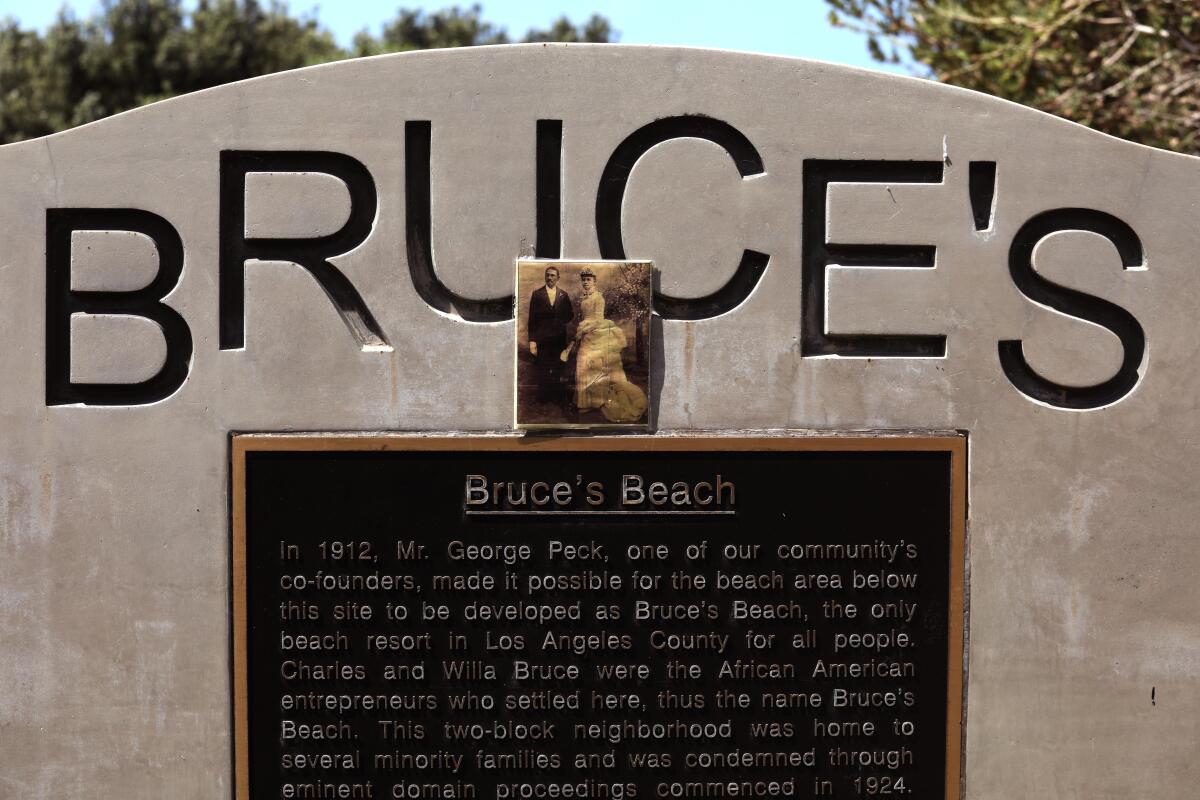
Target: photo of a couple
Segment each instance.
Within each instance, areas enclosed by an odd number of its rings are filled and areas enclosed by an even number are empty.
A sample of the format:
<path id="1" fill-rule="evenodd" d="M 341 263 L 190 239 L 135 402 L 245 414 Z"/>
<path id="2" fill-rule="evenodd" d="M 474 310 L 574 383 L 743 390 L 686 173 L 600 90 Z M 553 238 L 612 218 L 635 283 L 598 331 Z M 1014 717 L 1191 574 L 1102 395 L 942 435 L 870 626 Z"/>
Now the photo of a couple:
<path id="1" fill-rule="evenodd" d="M 517 263 L 516 424 L 517 428 L 644 427 L 648 419 L 649 328 L 652 264 L 648 262 L 592 262 L 521 259 Z"/>

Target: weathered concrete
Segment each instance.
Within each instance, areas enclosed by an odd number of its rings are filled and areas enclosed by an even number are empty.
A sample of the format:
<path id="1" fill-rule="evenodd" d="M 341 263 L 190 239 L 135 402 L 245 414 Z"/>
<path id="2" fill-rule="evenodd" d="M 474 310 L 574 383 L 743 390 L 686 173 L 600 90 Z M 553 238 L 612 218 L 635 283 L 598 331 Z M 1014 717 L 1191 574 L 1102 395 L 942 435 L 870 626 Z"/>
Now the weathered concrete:
<path id="1" fill-rule="evenodd" d="M 451 291 L 475 299 L 511 294 L 512 260 L 534 241 L 535 122 L 563 120 L 563 257 L 596 258 L 595 192 L 609 155 L 628 134 L 662 116 L 705 114 L 730 124 L 752 141 L 766 172 L 743 179 L 718 145 L 690 137 L 660 144 L 636 164 L 624 197 L 625 253 L 657 261 L 664 291 L 679 298 L 707 295 L 730 279 L 743 247 L 770 254 L 769 268 L 748 300 L 715 319 L 661 322 L 657 429 L 966 429 L 970 435 L 970 638 L 966 786 L 970 799 L 1192 797 L 1200 780 L 1200 598 L 1199 483 L 1200 308 L 1200 160 L 1132 145 L 1003 101 L 927 82 L 791 59 L 691 50 L 594 46 L 526 46 L 407 54 L 340 63 L 239 83 L 154 105 L 55 136 L 0 148 L 0 437 L 0 796 L 19 798 L 227 798 L 230 786 L 227 438 L 231 430 L 503 430 L 512 420 L 512 322 L 476 324 L 430 308 L 413 289 L 405 257 L 404 122 L 431 121 L 433 246 L 438 274 Z M 46 208 L 127 207 L 155 212 L 177 228 L 185 249 L 182 279 L 166 300 L 190 327 L 195 349 L 186 383 L 168 398 L 146 406 L 48 407 L 45 389 Z M 331 150 L 354 156 L 372 173 L 380 202 L 369 239 L 335 262 L 363 296 L 392 348 L 362 348 L 314 280 L 294 264 L 247 265 L 245 349 L 218 350 L 219 151 L 226 149 Z M 830 332 L 945 334 L 944 358 L 801 357 L 801 202 L 804 159 L 880 159 L 942 162 L 942 184 L 867 184 L 829 189 L 830 241 L 937 245 L 936 269 L 829 269 L 827 306 Z M 1088 386 L 1114 374 L 1124 350 L 1112 332 L 1030 301 L 1009 278 L 1008 247 L 1024 221 L 1050 208 L 1095 208 L 1128 223 L 1142 243 L 1145 268 L 1124 269 L 1114 247 L 1095 233 L 1063 232 L 1044 239 L 1034 257 L 1040 275 L 1124 307 L 1144 328 L 1147 345 L 1134 391 L 1098 410 L 1069 411 L 1028 399 L 1003 374 L 996 342 L 1022 338 L 1031 367 L 1063 386 Z M 324 175 L 257 175 L 247 180 L 247 236 L 316 236 L 337 230 L 350 214 L 342 182 Z M 166 357 L 154 325 L 140 318 L 79 319 L 74 326 L 74 381 L 144 380 Z M 144 240 L 76 233 L 74 289 L 130 290 L 154 271 Z M 987 230 L 975 230 L 968 193 L 969 162 L 997 162 L 995 216 Z"/>

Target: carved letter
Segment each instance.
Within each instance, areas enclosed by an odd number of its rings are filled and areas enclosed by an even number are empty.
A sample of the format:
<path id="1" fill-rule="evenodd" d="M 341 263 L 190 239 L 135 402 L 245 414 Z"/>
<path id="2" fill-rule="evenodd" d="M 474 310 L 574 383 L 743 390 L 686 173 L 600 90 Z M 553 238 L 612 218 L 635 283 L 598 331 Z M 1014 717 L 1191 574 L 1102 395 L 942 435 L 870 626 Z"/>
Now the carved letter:
<path id="1" fill-rule="evenodd" d="M 160 301 L 176 286 L 183 268 L 183 245 L 175 228 L 162 217 L 146 211 L 130 209 L 60 208 L 47 210 L 46 245 L 47 265 L 46 308 L 46 401 L 49 406 L 75 404 L 112 406 L 149 404 L 166 398 L 182 386 L 189 373 L 193 344 L 190 329 L 180 314 Z M 138 316 L 154 321 L 161 329 L 166 345 L 166 360 L 157 374 L 142 382 L 130 384 L 77 384 L 70 381 L 71 317 L 74 313 Z M 73 231 L 127 231 L 145 235 L 155 242 L 159 261 L 157 274 L 147 286 L 132 292 L 76 291 L 71 289 L 72 235 Z"/>
<path id="2" fill-rule="evenodd" d="M 1031 300 L 1071 316 L 1091 322 L 1108 329 L 1120 339 L 1123 349 L 1123 361 L 1115 375 L 1101 383 L 1087 387 L 1070 387 L 1057 384 L 1036 373 L 1025 360 L 1020 340 L 999 341 L 998 345 L 1000 362 L 1005 374 L 1015 387 L 1029 397 L 1060 408 L 1083 410 L 1099 408 L 1119 401 L 1135 387 L 1145 350 L 1145 334 L 1139 322 L 1124 309 L 1103 299 L 1061 286 L 1037 274 L 1032 265 L 1034 249 L 1041 240 L 1054 233 L 1075 230 L 1096 233 L 1110 240 L 1118 250 L 1124 269 L 1143 264 L 1143 248 L 1136 234 L 1126 223 L 1107 213 L 1090 209 L 1062 208 L 1038 214 L 1024 224 L 1014 238 L 1009 251 L 1009 267 L 1012 280 L 1020 291 Z"/>
<path id="3" fill-rule="evenodd" d="M 716 144 L 726 150 L 743 178 L 766 172 L 761 157 L 751 142 L 734 127 L 720 120 L 702 116 L 676 116 L 657 120 L 630 134 L 611 155 L 602 175 L 596 200 L 596 226 L 601 256 L 605 259 L 625 259 L 621 219 L 625 189 L 636 162 L 655 145 L 677 138 L 699 138 Z M 654 312 L 664 319 L 692 320 L 709 318 L 728 312 L 742 303 L 751 293 L 765 271 L 770 257 L 766 254 L 745 248 L 735 274 L 725 285 L 708 296 L 691 299 L 674 298 L 655 291 L 653 299 Z"/>
<path id="4" fill-rule="evenodd" d="M 836 355 L 860 357 L 886 356 L 916 358 L 945 356 L 946 337 L 937 335 L 831 335 L 826 333 L 826 269 L 829 264 L 866 267 L 934 267 L 935 247 L 925 245 L 851 245 L 826 243 L 827 187 L 832 182 L 862 183 L 938 183 L 942 181 L 942 161 L 871 161 L 805 160 L 803 183 L 802 299 L 801 346 L 803 357 Z"/>
<path id="5" fill-rule="evenodd" d="M 377 195 L 373 179 L 364 164 L 342 153 L 297 151 L 222 151 L 220 159 L 220 207 L 219 328 L 220 350 L 244 348 L 244 277 L 246 260 L 282 261 L 294 263 L 308 271 L 322 287 L 363 349 L 387 351 L 391 349 L 372 314 L 351 282 L 328 260 L 353 250 L 369 237 L 377 209 Z M 345 225 L 333 234 L 309 238 L 245 238 L 245 197 L 246 175 L 252 172 L 313 172 L 331 175 L 343 181 L 350 193 L 351 209 Z"/>

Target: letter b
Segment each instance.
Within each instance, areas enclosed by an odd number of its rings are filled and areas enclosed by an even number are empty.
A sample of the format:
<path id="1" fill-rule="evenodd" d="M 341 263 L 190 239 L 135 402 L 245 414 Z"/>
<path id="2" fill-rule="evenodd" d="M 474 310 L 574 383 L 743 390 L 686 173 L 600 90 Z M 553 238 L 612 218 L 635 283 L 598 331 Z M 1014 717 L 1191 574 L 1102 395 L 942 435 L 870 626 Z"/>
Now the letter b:
<path id="1" fill-rule="evenodd" d="M 160 301 L 176 286 L 183 269 L 183 246 L 177 230 L 161 216 L 138 209 L 54 208 L 46 210 L 46 402 L 48 406 L 75 404 L 106 406 L 150 404 L 168 397 L 183 385 L 189 373 L 194 344 L 188 326 L 180 314 Z M 166 344 L 166 359 L 157 374 L 138 383 L 72 383 L 71 378 L 71 319 L 73 314 L 139 316 L 158 324 Z M 159 258 L 158 272 L 147 286 L 133 291 L 81 291 L 71 290 L 72 234 L 77 231 L 124 231 L 143 234 L 154 242 Z"/>
<path id="2" fill-rule="evenodd" d="M 487 503 L 489 496 L 487 481 L 486 476 L 476 475 L 468 475 L 466 478 L 466 490 L 465 497 L 467 505 L 479 505 Z"/>
<path id="3" fill-rule="evenodd" d="M 645 494 L 643 490 L 643 481 L 639 475 L 626 475 L 622 476 L 622 505 L 636 505 L 645 502 Z"/>

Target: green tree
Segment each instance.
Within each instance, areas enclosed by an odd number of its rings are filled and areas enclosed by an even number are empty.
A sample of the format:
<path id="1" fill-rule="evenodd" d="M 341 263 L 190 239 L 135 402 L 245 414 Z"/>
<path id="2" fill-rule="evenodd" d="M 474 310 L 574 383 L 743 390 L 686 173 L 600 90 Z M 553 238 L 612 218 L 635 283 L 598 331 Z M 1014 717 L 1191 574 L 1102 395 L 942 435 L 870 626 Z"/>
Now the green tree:
<path id="1" fill-rule="evenodd" d="M 564 15 L 553 22 L 549 28 L 544 30 L 532 29 L 525 36 L 524 42 L 604 43 L 616 39 L 616 34 L 607 18 L 594 13 L 582 26 L 576 26 Z"/>
<path id="2" fill-rule="evenodd" d="M 44 35 L 21 28 L 15 19 L 0 20 L 0 144 L 52 133 L 167 97 L 264 74 L 360 55 L 429 48 L 508 43 L 508 33 L 483 19 L 480 6 L 454 7 L 431 13 L 401 8 L 394 19 L 384 24 L 378 38 L 363 30 L 348 51 L 341 48 L 314 16 L 292 16 L 283 1 L 262 5 L 256 0 L 199 0 L 189 14 L 181 0 L 104 0 L 97 14 L 81 21 L 64 8 Z M 616 36 L 606 19 L 595 15 L 580 27 L 561 17 L 545 30 L 529 30 L 524 41 L 605 42 Z"/>
<path id="3" fill-rule="evenodd" d="M 1200 149 L 1200 5 L 1194 0 L 828 0 L 832 23 L 864 33 L 870 53 L 878 60 L 896 63 L 911 60 L 918 74 L 996 95 L 1065 117 L 1111 134 L 1155 146 L 1195 153 Z"/>
<path id="4" fill-rule="evenodd" d="M 355 56 L 423 49 L 501 44 L 511 43 L 507 32 L 483 20 L 481 5 L 475 4 L 465 9 L 455 6 L 432 13 L 409 9 L 400 9 L 393 20 L 383 25 L 380 36 L 374 37 L 366 28 L 356 35 L 352 49 Z M 585 24 L 577 26 L 564 16 L 554 21 L 548 29 L 530 29 L 523 38 L 523 42 L 584 42 L 603 43 L 615 39 L 615 33 L 607 19 L 599 15 L 593 15 Z"/>

